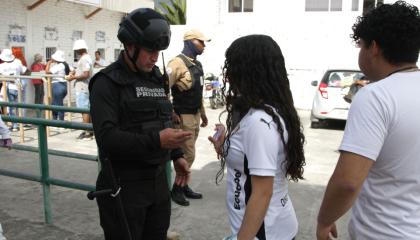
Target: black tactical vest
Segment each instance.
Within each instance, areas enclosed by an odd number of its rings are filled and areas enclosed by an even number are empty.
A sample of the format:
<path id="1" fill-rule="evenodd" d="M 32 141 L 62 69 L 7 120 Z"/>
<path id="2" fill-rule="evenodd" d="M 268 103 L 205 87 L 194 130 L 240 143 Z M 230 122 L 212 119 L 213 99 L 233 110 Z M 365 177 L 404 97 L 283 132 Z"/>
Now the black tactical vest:
<path id="1" fill-rule="evenodd" d="M 192 85 L 191 89 L 184 91 L 180 91 L 176 85 L 172 86 L 171 90 L 173 98 L 173 105 L 176 113 L 181 114 L 193 114 L 197 113 L 201 106 L 202 102 L 203 80 L 203 75 L 204 75 L 201 63 L 194 59 L 192 64 L 185 56 L 181 54 L 177 56 L 182 59 L 184 63 L 187 67 L 190 73 L 192 80 Z"/>
<path id="2" fill-rule="evenodd" d="M 119 128 L 124 131 L 142 134 L 147 134 L 153 132 L 158 132 L 169 127 L 173 127 L 171 116 L 173 110 L 171 102 L 169 101 L 165 92 L 165 86 L 161 73 L 157 67 L 154 68 L 152 73 L 140 76 L 126 70 L 117 62 L 99 72 L 91 81 L 99 74 L 103 74 L 112 81 L 113 81 L 119 95 Z M 137 156 L 128 156 L 123 153 L 118 156 L 108 156 L 111 160 L 115 159 L 117 163 L 119 158 L 123 158 L 124 162 L 131 161 L 136 165 L 160 165 L 170 160 L 170 151 L 166 149 L 161 149 L 147 155 Z"/>

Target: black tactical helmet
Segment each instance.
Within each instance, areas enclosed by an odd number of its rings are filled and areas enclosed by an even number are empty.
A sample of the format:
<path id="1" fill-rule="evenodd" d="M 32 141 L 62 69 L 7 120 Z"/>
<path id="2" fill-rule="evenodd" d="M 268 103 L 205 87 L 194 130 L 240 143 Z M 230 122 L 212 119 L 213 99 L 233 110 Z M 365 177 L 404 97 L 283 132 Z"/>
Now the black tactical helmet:
<path id="1" fill-rule="evenodd" d="M 164 50 L 169 46 L 171 34 L 169 25 L 165 18 L 154 10 L 147 8 L 141 8 L 134 10 L 124 17 L 119 26 L 120 26 L 117 37 L 123 43 L 132 43 L 153 50 Z"/>

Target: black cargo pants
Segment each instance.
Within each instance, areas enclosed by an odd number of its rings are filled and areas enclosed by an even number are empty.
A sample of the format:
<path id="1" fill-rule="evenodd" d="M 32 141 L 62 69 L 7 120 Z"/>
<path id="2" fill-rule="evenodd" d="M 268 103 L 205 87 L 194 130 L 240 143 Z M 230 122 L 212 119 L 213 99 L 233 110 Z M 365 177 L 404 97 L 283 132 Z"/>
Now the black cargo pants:
<path id="1" fill-rule="evenodd" d="M 170 221 L 170 213 L 171 209 L 170 196 L 164 164 L 156 168 L 144 170 L 134 170 L 116 171 L 116 177 L 121 187 L 120 192 L 131 234 L 134 240 L 166 240 L 166 236 Z M 100 217 L 100 223 L 105 235 L 105 240 L 123 240 L 125 235 L 123 223 L 119 218 L 116 205 L 117 201 L 112 196 L 105 196 L 97 198 Z M 106 175 L 101 171 L 98 177 L 97 184 L 97 190 L 110 188 L 109 181 Z"/>

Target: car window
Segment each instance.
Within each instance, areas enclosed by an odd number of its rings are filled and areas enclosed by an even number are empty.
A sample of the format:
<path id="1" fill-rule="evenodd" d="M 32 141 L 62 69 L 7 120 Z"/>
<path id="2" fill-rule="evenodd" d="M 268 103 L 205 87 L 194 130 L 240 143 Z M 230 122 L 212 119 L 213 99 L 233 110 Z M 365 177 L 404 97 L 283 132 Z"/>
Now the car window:
<path id="1" fill-rule="evenodd" d="M 331 71 L 327 79 L 328 88 L 329 87 L 334 87 L 341 88 L 348 87 L 362 76 L 362 72 L 344 71 Z"/>

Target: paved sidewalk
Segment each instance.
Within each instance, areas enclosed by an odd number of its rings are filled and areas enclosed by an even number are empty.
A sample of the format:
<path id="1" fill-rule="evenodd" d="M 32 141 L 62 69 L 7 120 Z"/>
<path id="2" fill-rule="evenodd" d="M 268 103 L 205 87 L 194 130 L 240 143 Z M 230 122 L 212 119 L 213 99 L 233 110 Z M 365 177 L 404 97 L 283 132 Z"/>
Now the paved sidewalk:
<path id="1" fill-rule="evenodd" d="M 0 176 L 0 222 L 3 228 L 5 237 L 9 240 L 25 240 L 29 239 L 56 240 L 92 240 L 103 239 L 102 231 L 99 225 L 96 203 L 86 198 L 86 192 L 54 186 L 51 187 L 53 222 L 52 226 L 44 223 L 42 188 L 39 183 L 7 177 Z M 219 240 L 229 234 L 229 223 L 227 217 L 225 205 L 225 184 L 224 180 L 218 187 L 215 183 L 215 176 L 219 168 L 219 163 L 206 136 L 213 135 L 213 127 L 221 110 L 207 109 L 210 126 L 201 130 L 197 146 L 197 160 L 194 164 L 193 169 L 191 187 L 200 191 L 205 195 L 203 200 L 191 200 L 190 207 L 182 207 L 173 203 L 172 208 L 171 229 L 181 234 L 181 240 Z M 299 232 L 296 239 L 315 239 L 316 216 L 322 199 L 326 184 L 334 168 L 338 155 L 336 150 L 341 140 L 343 130 L 339 129 L 314 130 L 308 128 L 309 111 L 300 111 L 305 128 L 307 140 L 305 151 L 307 159 L 307 165 L 305 169 L 305 180 L 298 183 L 290 183 L 290 194 L 298 216 L 299 226 Z M 50 176 L 93 185 L 96 179 L 97 167 L 95 162 L 50 156 Z M 54 131 L 48 142 L 48 148 L 88 154 L 96 154 L 96 141 L 75 140 L 80 131 L 66 131 Z M 38 154 L 13 150 L 0 149 L 0 168 L 35 174 L 39 174 Z M 35 130 L 25 131 L 27 137 L 25 145 L 37 146 Z M 346 229 L 347 217 L 338 223 L 340 239 L 347 239 Z M 17 142 L 17 133 L 13 133 L 15 139 Z"/>

